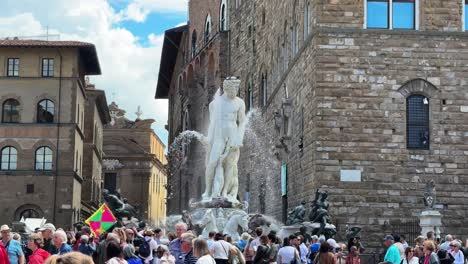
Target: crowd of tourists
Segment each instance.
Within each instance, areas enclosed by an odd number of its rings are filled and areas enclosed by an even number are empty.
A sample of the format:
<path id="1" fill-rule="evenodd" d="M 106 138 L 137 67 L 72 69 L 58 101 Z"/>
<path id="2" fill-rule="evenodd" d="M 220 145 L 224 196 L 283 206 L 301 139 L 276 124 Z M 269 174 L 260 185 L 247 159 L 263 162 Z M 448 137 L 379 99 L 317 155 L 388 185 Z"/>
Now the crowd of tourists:
<path id="1" fill-rule="evenodd" d="M 464 264 L 468 263 L 466 253 L 468 245 L 468 241 L 466 242 L 465 247 L 462 247 L 462 241 L 449 234 L 447 235 L 442 243 L 437 239 L 435 237 L 435 233 L 431 231 L 427 233 L 426 237 L 422 236 L 417 237 L 414 242 L 414 246 L 410 246 L 405 239 L 404 236 L 394 235 L 387 235 L 384 239 L 385 251 L 384 263 L 388 264 Z"/>
<path id="2" fill-rule="evenodd" d="M 93 264 L 258 264 L 365 264 L 370 262 L 361 260 L 361 254 L 365 249 L 359 237 L 354 237 L 345 243 L 338 243 L 333 239 L 308 235 L 304 230 L 280 240 L 275 232 L 265 233 L 262 228 L 256 228 L 253 234 L 243 233 L 239 241 L 233 241 L 230 236 L 216 232 L 209 232 L 208 238 L 203 238 L 190 229 L 183 223 L 176 224 L 174 233 L 170 232 L 165 235 L 161 229 L 119 227 L 110 230 L 99 237 L 94 237 L 87 226 L 82 227 L 77 233 L 55 228 L 54 224 L 48 223 L 32 232 L 22 243 L 20 235 L 16 234 L 6 225 L 1 226 L 0 257 L 0 264 Z M 431 232 L 425 237 L 418 237 L 413 247 L 409 245 L 402 236 L 385 236 L 384 240 L 385 250 L 383 264 L 467 264 L 461 242 L 449 234 L 441 244 L 436 242 Z"/>

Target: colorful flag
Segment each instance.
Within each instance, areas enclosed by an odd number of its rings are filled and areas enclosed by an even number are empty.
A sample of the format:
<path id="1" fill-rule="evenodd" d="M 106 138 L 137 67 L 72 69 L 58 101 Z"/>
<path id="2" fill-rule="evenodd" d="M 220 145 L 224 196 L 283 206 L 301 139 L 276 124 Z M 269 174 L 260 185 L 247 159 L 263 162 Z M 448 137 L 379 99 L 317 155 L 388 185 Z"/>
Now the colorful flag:
<path id="1" fill-rule="evenodd" d="M 105 203 L 104 203 L 99 209 L 84 222 L 88 224 L 95 237 L 98 237 L 114 225 L 117 221 L 117 220 L 114 216 L 111 211 Z"/>

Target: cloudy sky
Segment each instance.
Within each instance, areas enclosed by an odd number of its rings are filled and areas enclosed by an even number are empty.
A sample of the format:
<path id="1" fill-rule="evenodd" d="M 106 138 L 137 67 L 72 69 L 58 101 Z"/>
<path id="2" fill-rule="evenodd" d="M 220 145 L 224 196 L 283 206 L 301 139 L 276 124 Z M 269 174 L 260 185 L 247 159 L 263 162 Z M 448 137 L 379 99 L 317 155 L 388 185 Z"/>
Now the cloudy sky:
<path id="1" fill-rule="evenodd" d="M 127 117 L 134 120 L 137 107 L 141 105 L 143 113 L 143 118 L 154 118 L 156 122 L 153 127 L 163 141 L 167 143 L 167 131 L 163 128 L 167 121 L 167 100 L 154 100 L 155 90 L 159 68 L 164 31 L 175 26 L 185 23 L 187 19 L 187 0 L 0 0 L 0 38 L 16 36 L 32 36 L 45 35 L 48 29 L 49 34 L 58 34 L 61 40 L 76 40 L 94 43 L 97 49 L 103 75 L 90 78 L 92 82 L 96 84 L 97 88 L 105 90 L 108 102 L 116 101 L 119 106 L 127 111 Z"/>

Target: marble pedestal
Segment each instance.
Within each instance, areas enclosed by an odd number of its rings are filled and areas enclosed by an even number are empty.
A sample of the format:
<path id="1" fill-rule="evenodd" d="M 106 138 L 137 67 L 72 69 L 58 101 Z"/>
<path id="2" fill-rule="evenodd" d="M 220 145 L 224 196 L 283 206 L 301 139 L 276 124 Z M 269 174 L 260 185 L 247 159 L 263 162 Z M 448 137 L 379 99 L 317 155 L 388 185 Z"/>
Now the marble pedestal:
<path id="1" fill-rule="evenodd" d="M 436 232 L 438 230 L 442 227 L 442 223 L 441 218 L 442 220 L 442 216 L 439 211 L 433 210 L 426 210 L 421 213 L 419 217 L 420 219 L 421 235 L 425 237 L 427 233 L 427 232 L 432 231 Z"/>

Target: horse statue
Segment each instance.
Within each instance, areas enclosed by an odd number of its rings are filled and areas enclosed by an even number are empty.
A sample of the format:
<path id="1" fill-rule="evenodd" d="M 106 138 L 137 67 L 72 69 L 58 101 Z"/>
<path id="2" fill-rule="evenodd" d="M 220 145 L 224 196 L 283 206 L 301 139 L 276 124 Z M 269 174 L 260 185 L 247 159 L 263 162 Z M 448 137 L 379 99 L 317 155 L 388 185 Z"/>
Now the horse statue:
<path id="1" fill-rule="evenodd" d="M 229 218 L 224 228 L 223 233 L 228 235 L 231 236 L 232 240 L 234 241 L 238 241 L 240 240 L 240 236 L 238 230 L 239 226 L 241 228 L 243 233 L 249 229 L 248 224 L 248 217 L 247 213 L 243 212 L 234 212 Z"/>
<path id="2" fill-rule="evenodd" d="M 213 210 L 212 209 L 208 209 L 205 214 L 204 216 L 198 224 L 204 227 L 202 233 L 202 237 L 207 239 L 209 236 L 209 232 L 213 231 L 218 232 L 219 232 L 217 225 L 216 218 L 216 217 Z"/>

